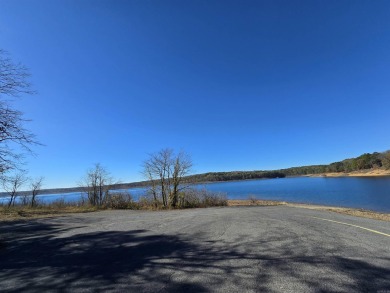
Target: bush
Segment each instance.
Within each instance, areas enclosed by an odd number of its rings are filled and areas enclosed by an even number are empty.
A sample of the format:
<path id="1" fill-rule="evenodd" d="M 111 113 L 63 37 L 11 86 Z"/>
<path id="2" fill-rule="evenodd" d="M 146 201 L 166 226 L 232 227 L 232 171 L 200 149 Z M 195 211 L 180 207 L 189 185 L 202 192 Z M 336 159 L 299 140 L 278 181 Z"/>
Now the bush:
<path id="1" fill-rule="evenodd" d="M 221 193 L 217 193 L 211 192 L 205 189 L 190 189 L 181 193 L 179 197 L 179 208 L 191 208 L 206 207 L 223 206 L 227 206 L 228 204 L 227 198 L 226 194 Z"/>
<path id="2" fill-rule="evenodd" d="M 52 208 L 58 209 L 62 209 L 70 205 L 70 204 L 65 201 L 64 197 L 60 197 L 62 198 L 57 199 L 54 201 L 48 204 L 46 204 Z"/>
<path id="3" fill-rule="evenodd" d="M 157 203 L 154 199 L 153 195 L 151 194 L 146 194 L 142 196 L 141 196 L 138 201 L 139 208 L 144 209 L 165 209 L 165 208 L 161 200 L 157 200 Z"/>
<path id="4" fill-rule="evenodd" d="M 217 193 L 211 192 L 205 189 L 188 189 L 183 191 L 178 194 L 178 199 L 177 208 L 197 208 L 219 206 L 227 206 L 228 204 L 226 194 L 221 193 Z M 139 198 L 138 205 L 139 209 L 166 209 L 161 201 L 156 202 L 151 194 L 147 194 Z"/>
<path id="5" fill-rule="evenodd" d="M 136 208 L 136 204 L 133 200 L 131 194 L 127 192 L 114 192 L 116 193 L 109 194 L 106 198 L 105 202 L 105 206 L 106 208 L 115 209 L 132 209 Z"/>
<path id="6" fill-rule="evenodd" d="M 152 210 L 167 209 L 160 200 L 156 202 L 151 194 L 147 194 L 139 198 L 138 202 L 134 201 L 130 193 L 126 192 L 112 192 L 105 197 L 104 205 L 97 209 L 147 209 Z M 205 189 L 188 189 L 179 193 L 177 208 L 196 208 L 220 206 L 227 206 L 227 198 L 225 194 L 211 192 Z M 39 201 L 35 208 L 38 209 L 63 210 L 75 210 L 80 209 L 84 210 L 92 208 L 87 198 L 83 197 L 78 201 L 72 201 L 70 202 L 66 201 L 64 197 L 61 197 L 50 203 L 44 203 L 43 201 Z M 24 208 L 31 209 L 27 204 Z M 20 203 L 19 207 L 23 207 Z"/>
<path id="7" fill-rule="evenodd" d="M 62 197 L 50 202 L 43 202 L 42 200 L 38 200 L 36 203 L 36 204 L 35 208 L 42 209 L 47 209 L 59 210 L 63 210 L 76 207 L 80 207 L 80 201 L 66 201 L 64 197 Z M 89 205 L 84 205 L 84 207 L 87 207 Z"/>

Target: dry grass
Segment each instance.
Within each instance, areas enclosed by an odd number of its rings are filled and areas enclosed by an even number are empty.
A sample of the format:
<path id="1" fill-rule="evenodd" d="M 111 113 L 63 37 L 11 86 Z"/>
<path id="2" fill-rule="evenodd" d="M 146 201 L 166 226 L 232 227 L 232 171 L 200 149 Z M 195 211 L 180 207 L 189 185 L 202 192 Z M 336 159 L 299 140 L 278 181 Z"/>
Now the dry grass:
<path id="1" fill-rule="evenodd" d="M 355 209 L 341 209 L 343 210 L 337 209 L 329 209 L 329 211 L 355 216 L 360 217 L 368 218 L 385 221 L 390 221 L 390 214 L 381 213 L 370 211 Z"/>
<path id="2" fill-rule="evenodd" d="M 272 206 L 285 205 L 290 207 L 311 209 L 329 211 L 359 217 L 369 218 L 372 219 L 386 221 L 390 221 L 390 214 L 371 211 L 360 209 L 356 209 L 337 207 L 333 207 L 317 205 L 303 204 L 297 204 L 278 201 L 264 200 L 259 200 L 251 198 L 247 200 L 228 200 L 228 206 Z"/>
<path id="3" fill-rule="evenodd" d="M 290 207 L 303 208 L 309 209 L 322 210 L 334 212 L 342 214 L 350 215 L 358 217 L 370 218 L 371 219 L 386 221 L 390 221 L 390 214 L 371 211 L 367 210 L 359 209 L 344 208 L 340 207 L 334 207 L 317 205 L 301 204 L 287 203 L 286 205 Z"/>
<path id="4" fill-rule="evenodd" d="M 41 207 L 33 208 L 27 207 L 17 206 L 9 208 L 5 207 L 0 207 L 0 221 L 6 221 L 22 219 L 38 218 L 59 216 L 61 215 L 73 213 L 78 213 L 93 212 L 99 210 L 95 207 L 87 206 L 75 206 L 53 207 Z"/>
<path id="5" fill-rule="evenodd" d="M 285 205 L 286 203 L 284 202 L 268 200 L 264 200 L 254 199 L 250 198 L 252 199 L 244 200 L 228 200 L 228 206 L 270 206 Z"/>

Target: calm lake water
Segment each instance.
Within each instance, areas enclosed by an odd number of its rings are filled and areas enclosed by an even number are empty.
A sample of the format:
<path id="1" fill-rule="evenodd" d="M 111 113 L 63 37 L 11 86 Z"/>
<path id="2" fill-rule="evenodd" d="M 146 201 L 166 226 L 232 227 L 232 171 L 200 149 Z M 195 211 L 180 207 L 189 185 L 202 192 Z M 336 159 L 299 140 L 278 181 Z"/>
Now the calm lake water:
<path id="1" fill-rule="evenodd" d="M 198 188 L 205 188 L 210 191 L 226 193 L 229 199 L 246 199 L 252 195 L 262 199 L 278 200 L 291 202 L 319 204 L 326 205 L 347 207 L 360 208 L 384 212 L 390 212 L 390 177 L 367 177 L 323 178 L 297 177 L 295 178 L 267 179 L 261 180 L 238 181 L 211 183 L 195 186 Z M 38 196 L 42 201 L 49 202 L 62 198 L 67 201 L 76 201 L 80 199 L 82 193 L 70 193 L 66 194 L 44 195 Z M 128 190 L 133 196 L 136 199 L 145 192 L 145 188 L 133 188 Z M 4 198 L 0 198 L 0 201 L 8 200 Z"/>

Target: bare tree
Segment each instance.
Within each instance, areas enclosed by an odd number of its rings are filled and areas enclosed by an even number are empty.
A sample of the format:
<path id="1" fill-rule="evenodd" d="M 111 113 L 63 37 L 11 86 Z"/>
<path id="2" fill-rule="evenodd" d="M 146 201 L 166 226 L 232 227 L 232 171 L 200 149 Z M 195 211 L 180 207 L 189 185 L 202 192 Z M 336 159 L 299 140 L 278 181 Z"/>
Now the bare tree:
<path id="1" fill-rule="evenodd" d="M 149 158 L 143 163 L 143 173 L 150 183 L 150 190 L 154 197 L 155 205 L 160 199 L 164 207 L 176 207 L 178 203 L 179 192 L 188 186 L 183 185 L 183 177 L 190 173 L 192 166 L 192 162 L 190 156 L 182 151 L 175 155 L 173 150 L 168 148 L 149 155 Z"/>
<path id="2" fill-rule="evenodd" d="M 158 205 L 158 185 L 159 187 L 157 180 L 154 179 L 154 174 L 155 174 L 153 166 L 154 165 L 150 163 L 152 162 L 145 161 L 144 164 L 143 169 L 143 173 L 144 177 L 148 179 L 150 183 L 150 188 L 149 190 L 151 194 L 153 197 L 153 199 L 155 207 L 159 206 Z"/>
<path id="3" fill-rule="evenodd" d="M 28 83 L 29 74 L 28 70 L 23 65 L 12 62 L 6 51 L 0 49 L 0 177 L 4 179 L 4 174 L 8 171 L 16 169 L 20 166 L 23 151 L 31 152 L 30 146 L 37 143 L 34 135 L 22 126 L 27 120 L 23 118 L 23 113 L 13 108 L 11 103 L 13 98 L 20 96 L 22 94 L 32 94 L 35 92 L 31 88 L 29 81 Z M 15 147 L 21 149 L 21 152 L 15 151 Z"/>
<path id="4" fill-rule="evenodd" d="M 88 199 L 89 203 L 94 206 L 102 206 L 105 202 L 106 199 L 109 195 L 110 190 L 112 186 L 113 182 L 112 178 L 107 170 L 98 163 L 94 167 L 89 170 L 84 178 L 80 184 L 84 189 Z"/>
<path id="5" fill-rule="evenodd" d="M 12 176 L 8 176 L 7 179 L 3 181 L 3 187 L 10 197 L 10 200 L 7 207 L 14 206 L 19 190 L 27 180 L 27 178 L 24 172 L 19 172 Z"/>
<path id="6" fill-rule="evenodd" d="M 173 159 L 171 168 L 172 180 L 171 178 L 172 186 L 172 190 L 170 198 L 170 202 L 173 207 L 177 207 L 179 192 L 188 187 L 183 181 L 183 177 L 189 174 L 192 168 L 193 164 L 190 156 L 184 152 L 179 152 Z"/>
<path id="7" fill-rule="evenodd" d="M 144 174 L 146 174 L 150 182 L 150 189 L 154 197 L 155 202 L 156 204 L 160 196 L 162 203 L 164 207 L 168 207 L 168 199 L 170 186 L 169 182 L 170 178 L 170 174 L 169 173 L 170 169 L 169 167 L 172 155 L 172 149 L 163 149 L 156 153 L 150 154 L 148 160 L 144 162 Z"/>
<path id="8" fill-rule="evenodd" d="M 31 207 L 37 206 L 36 205 L 36 198 L 39 193 L 41 190 L 43 183 L 44 177 L 39 177 L 35 179 L 30 183 L 31 195 L 31 201 L 30 203 Z"/>

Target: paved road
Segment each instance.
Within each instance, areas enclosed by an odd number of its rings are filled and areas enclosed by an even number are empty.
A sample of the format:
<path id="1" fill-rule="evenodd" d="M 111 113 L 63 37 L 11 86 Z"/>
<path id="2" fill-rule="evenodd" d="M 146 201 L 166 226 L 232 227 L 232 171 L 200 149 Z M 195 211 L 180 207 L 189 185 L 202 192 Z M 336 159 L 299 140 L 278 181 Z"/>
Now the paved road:
<path id="1" fill-rule="evenodd" d="M 4 243 L 0 248 L 0 292 L 35 292 L 50 291 L 73 292 L 104 292 L 109 291 L 124 292 L 390 292 L 390 223 L 320 211 L 281 206 L 270 207 L 234 207 L 155 212 L 133 211 L 109 211 L 85 214 L 77 214 L 60 218 L 33 220 L 28 222 L 0 223 L 0 233 Z"/>

